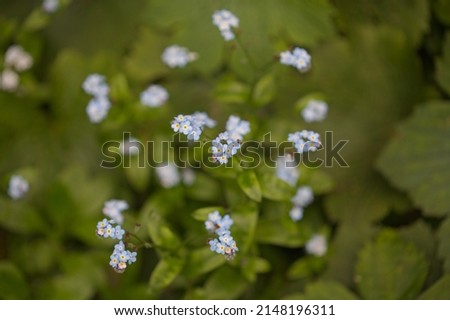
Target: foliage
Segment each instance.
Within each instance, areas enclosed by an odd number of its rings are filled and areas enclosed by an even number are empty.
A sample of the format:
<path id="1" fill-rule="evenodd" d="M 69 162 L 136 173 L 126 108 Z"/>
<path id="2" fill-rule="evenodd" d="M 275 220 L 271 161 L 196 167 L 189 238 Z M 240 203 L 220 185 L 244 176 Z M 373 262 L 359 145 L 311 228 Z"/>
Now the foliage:
<path id="1" fill-rule="evenodd" d="M 5 61 L 7 49 L 18 44 L 34 58 L 32 68 L 19 73 L 20 82 L 16 90 L 0 90 L 0 255 L 0 299 L 450 299 L 450 172 L 447 167 L 450 159 L 450 2 L 446 0 L 383 1 L 315 0 L 189 0 L 76 1 L 62 0 L 56 12 L 45 12 L 39 1 L 6 1 L 0 1 L 0 73 L 9 68 Z M 207 145 L 224 129 L 231 114 L 249 122 L 251 128 L 238 152 L 225 165 L 204 165 L 210 155 L 171 130 L 171 121 L 179 114 L 187 115 L 203 111 L 218 122 L 216 128 L 203 130 Z M 95 225 L 104 218 L 102 207 L 109 199 L 124 199 L 130 206 L 124 212 L 127 248 L 138 251 L 137 261 L 120 274 L 108 265 L 115 241 L 97 238 Z M 303 153 L 294 183 L 279 177 L 279 166 L 270 142 L 287 143 L 288 134 L 306 129 L 319 133 L 324 147 L 314 153 Z M 103 74 L 109 87 L 110 111 L 100 123 L 91 123 L 85 109 L 91 98 L 81 88 L 88 74 Z M 215 212 L 232 217 L 231 234 L 240 250 L 228 255 L 211 252 L 209 241 L 216 236 L 204 229 L 210 213 Z M 211 19 L 213 12 L 226 8 L 239 18 L 239 27 L 234 29 L 235 39 L 226 42 Z M 279 62 L 280 54 L 295 47 L 305 48 L 312 57 L 312 68 L 306 73 Z M 196 53 L 184 68 L 169 68 L 160 57 L 165 48 L 175 44 Z M 160 107 L 146 107 L 139 94 L 155 83 L 164 87 L 170 96 Z M 301 115 L 311 99 L 325 101 L 329 107 L 324 121 L 307 123 Z M 314 193 L 314 202 L 301 206 L 302 216 L 296 223 L 290 216 L 297 189 L 308 185 Z M 119 153 L 119 142 L 105 152 L 105 143 L 123 141 L 127 132 L 141 142 L 138 155 Z M 22 198 L 13 200 L 8 191 L 11 176 L 18 175 L 26 180 L 30 188 Z M 174 162 L 175 183 L 166 183 L 153 162 Z M 112 169 L 100 165 L 109 154 L 124 161 Z M 182 161 L 193 163 L 201 158 L 203 165 L 181 168 Z M 246 156 L 253 148 L 258 156 L 256 165 Z M 312 165 L 317 158 L 325 161 L 319 168 Z"/>

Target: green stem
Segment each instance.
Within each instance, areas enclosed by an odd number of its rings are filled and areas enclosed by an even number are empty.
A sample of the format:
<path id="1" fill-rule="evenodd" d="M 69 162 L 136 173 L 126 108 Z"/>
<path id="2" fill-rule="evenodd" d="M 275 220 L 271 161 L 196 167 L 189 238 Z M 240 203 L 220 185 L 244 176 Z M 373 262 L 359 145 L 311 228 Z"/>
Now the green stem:
<path id="1" fill-rule="evenodd" d="M 245 56 L 250 66 L 254 69 L 255 73 L 257 73 L 259 72 L 258 68 L 255 63 L 253 59 L 247 49 L 242 42 L 242 41 L 239 35 L 236 35 L 236 42 L 241 49 Z"/>
<path id="2" fill-rule="evenodd" d="M 140 242 L 141 242 L 142 245 L 147 248 L 152 248 L 153 246 L 152 244 L 143 240 L 138 236 L 135 234 L 131 232 L 128 232 L 128 234 L 136 239 Z"/>

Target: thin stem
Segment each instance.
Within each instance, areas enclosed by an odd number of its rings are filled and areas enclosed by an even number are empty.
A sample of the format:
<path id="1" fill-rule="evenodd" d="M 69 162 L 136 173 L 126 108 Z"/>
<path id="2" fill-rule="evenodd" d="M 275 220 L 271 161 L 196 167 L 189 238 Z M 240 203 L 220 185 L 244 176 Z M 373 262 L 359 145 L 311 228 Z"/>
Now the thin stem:
<path id="1" fill-rule="evenodd" d="M 259 72 L 258 68 L 255 63 L 253 59 L 247 49 L 242 42 L 242 41 L 239 35 L 236 35 L 235 40 L 236 38 L 236 43 L 238 44 L 245 56 L 247 60 L 250 65 L 254 70 L 257 74 Z"/>
<path id="2" fill-rule="evenodd" d="M 141 242 L 144 246 L 144 247 L 148 248 L 152 248 L 154 246 L 148 242 L 147 242 L 143 240 L 138 236 L 135 234 L 131 232 L 128 232 L 128 234 L 136 239 Z"/>

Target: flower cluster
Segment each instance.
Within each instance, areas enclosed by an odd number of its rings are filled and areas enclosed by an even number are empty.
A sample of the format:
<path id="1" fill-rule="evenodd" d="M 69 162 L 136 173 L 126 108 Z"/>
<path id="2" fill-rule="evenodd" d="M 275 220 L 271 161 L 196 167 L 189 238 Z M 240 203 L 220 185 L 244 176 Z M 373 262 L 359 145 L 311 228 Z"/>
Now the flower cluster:
<path id="1" fill-rule="evenodd" d="M 42 7 L 44 11 L 48 13 L 52 13 L 59 9 L 60 4 L 59 0 L 44 0 L 42 4 Z"/>
<path id="2" fill-rule="evenodd" d="M 219 10 L 215 12 L 214 13 L 212 17 L 213 24 L 217 26 L 223 37 L 226 41 L 229 41 L 235 38 L 235 34 L 233 33 L 232 28 L 237 28 L 239 25 L 239 20 L 234 14 L 227 10 Z"/>
<path id="3" fill-rule="evenodd" d="M 90 74 L 85 80 L 82 85 L 83 88 L 86 93 L 92 95 L 93 97 L 88 104 L 86 111 L 91 122 L 94 123 L 98 123 L 102 121 L 107 115 L 111 106 L 111 104 L 108 98 L 109 91 L 109 87 L 105 80 L 104 76 L 97 74 Z"/>
<path id="4" fill-rule="evenodd" d="M 110 200 L 105 202 L 103 212 L 110 220 L 105 218 L 97 223 L 96 234 L 101 238 L 108 238 L 120 240 L 115 246 L 112 254 L 110 257 L 110 266 L 114 268 L 114 270 L 120 273 L 124 272 L 127 266 L 135 262 L 136 260 L 137 252 L 132 252 L 126 249 L 126 247 L 122 240 L 125 234 L 125 230 L 121 226 L 124 219 L 121 211 L 128 209 L 128 205 L 126 201 L 120 200 Z"/>
<path id="5" fill-rule="evenodd" d="M 317 149 L 321 147 L 320 135 L 317 133 L 312 131 L 302 130 L 303 131 L 293 133 L 288 135 L 288 141 L 293 142 L 296 149 L 299 153 L 302 153 L 310 151 L 312 152 L 317 151 Z"/>
<path id="6" fill-rule="evenodd" d="M 130 265 L 135 262 L 136 262 L 137 252 L 133 252 L 128 250 L 126 250 L 125 244 L 121 241 L 114 246 L 114 250 L 111 256 L 110 257 L 110 266 L 114 268 L 114 270 L 120 273 L 123 273 L 128 265 Z"/>
<path id="7" fill-rule="evenodd" d="M 8 194 L 12 199 L 16 200 L 21 198 L 27 193 L 29 189 L 29 185 L 27 181 L 21 176 L 15 175 L 13 175 L 10 179 L 9 183 Z"/>
<path id="8" fill-rule="evenodd" d="M 172 120 L 171 126 L 174 132 L 179 132 L 185 134 L 188 138 L 190 140 L 198 141 L 203 130 L 205 126 L 211 128 L 215 126 L 216 122 L 208 117 L 206 113 L 201 112 L 197 112 L 191 115 L 179 115 Z"/>
<path id="9" fill-rule="evenodd" d="M 222 164 L 228 163 L 228 160 L 240 149 L 242 140 L 244 135 L 250 132 L 250 125 L 248 121 L 241 120 L 239 117 L 231 115 L 227 121 L 226 126 L 226 131 L 219 134 L 212 142 L 212 156 L 213 160 Z"/>
<path id="10" fill-rule="evenodd" d="M 106 201 L 103 208 L 103 213 L 117 224 L 122 224 L 124 219 L 122 212 L 123 211 L 128 209 L 129 207 L 127 202 L 123 200 L 118 200 L 114 199 L 112 200 Z"/>
<path id="11" fill-rule="evenodd" d="M 181 67 L 185 67 L 189 63 L 197 59 L 198 58 L 198 54 L 194 52 L 190 52 L 187 48 L 176 45 L 173 45 L 166 48 L 162 53 L 161 58 L 164 63 L 171 68 Z"/>
<path id="12" fill-rule="evenodd" d="M 231 225 L 232 227 L 233 221 L 228 214 L 222 217 L 218 211 L 214 211 L 208 215 L 208 219 L 205 223 L 205 227 L 208 232 L 216 234 L 219 237 L 209 241 L 210 250 L 217 253 L 225 255 L 227 259 L 233 259 L 237 251 L 239 251 L 235 241 L 231 235 L 230 229 Z"/>
<path id="13" fill-rule="evenodd" d="M 169 97 L 167 90 L 163 87 L 159 85 L 150 85 L 146 90 L 141 93 L 140 98 L 141 104 L 145 106 L 152 107 L 159 107 L 166 103 Z"/>
<path id="14" fill-rule="evenodd" d="M 218 135 L 212 142 L 212 159 L 221 164 L 227 163 L 230 158 L 237 153 L 240 148 L 240 142 L 236 140 L 230 138 L 228 132 L 223 132 Z"/>
<path id="15" fill-rule="evenodd" d="M 243 140 L 243 136 L 250 132 L 250 123 L 247 121 L 242 120 L 237 116 L 231 115 L 228 119 L 226 125 L 226 129 L 228 134 L 230 138 L 236 141 L 241 141 Z"/>
<path id="16" fill-rule="evenodd" d="M 295 163 L 294 157 L 290 154 L 283 155 L 285 156 L 278 157 L 276 164 L 276 173 L 277 177 L 292 186 L 295 186 L 299 178 L 300 174 Z"/>
<path id="17" fill-rule="evenodd" d="M 305 246 L 306 252 L 312 255 L 320 257 L 325 255 L 327 251 L 327 243 L 326 239 L 323 235 L 317 234 L 316 234 L 312 236 L 312 237 L 306 244 Z"/>
<path id="18" fill-rule="evenodd" d="M 4 64 L 5 68 L 0 74 L 0 89 L 7 91 L 12 91 L 16 90 L 18 86 L 20 81 L 19 77 L 19 73 L 27 70 L 31 68 L 33 63 L 33 59 L 31 55 L 27 52 L 19 45 L 11 45 L 7 50 L 5 54 L 4 60 Z"/>
<path id="19" fill-rule="evenodd" d="M 301 72 L 307 72 L 311 67 L 311 57 L 308 52 L 304 49 L 300 48 L 295 48 L 291 51 L 285 51 L 280 54 L 280 63 L 283 64 L 295 67 L 295 68 Z"/>
<path id="20" fill-rule="evenodd" d="M 325 118 L 327 114 L 328 110 L 328 106 L 325 102 L 317 100 L 310 100 L 302 111 L 301 113 L 303 117 L 306 122 L 316 122 L 323 121 Z"/>
<path id="21" fill-rule="evenodd" d="M 105 218 L 97 223 L 96 232 L 97 236 L 104 238 L 108 238 L 120 240 L 122 239 L 125 233 L 125 232 L 120 225 L 115 225 L 114 226 L 115 222 L 114 220 L 109 220 Z"/>
<path id="22" fill-rule="evenodd" d="M 289 214 L 291 218 L 295 223 L 303 218 L 303 212 L 305 207 L 312 203 L 314 199 L 314 195 L 312 189 L 308 186 L 304 186 L 297 189 L 296 195 L 291 199 L 293 206 L 294 207 L 290 210 Z"/>

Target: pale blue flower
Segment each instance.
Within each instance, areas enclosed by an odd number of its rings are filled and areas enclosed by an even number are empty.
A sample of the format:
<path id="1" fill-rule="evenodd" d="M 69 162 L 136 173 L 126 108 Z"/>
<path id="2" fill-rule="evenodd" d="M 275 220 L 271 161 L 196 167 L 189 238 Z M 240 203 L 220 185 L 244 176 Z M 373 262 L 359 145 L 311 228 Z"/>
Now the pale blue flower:
<path id="1" fill-rule="evenodd" d="M 166 103 L 169 97 L 167 90 L 163 87 L 159 85 L 150 85 L 146 90 L 141 93 L 140 98 L 141 103 L 145 106 L 152 107 L 159 107 Z"/>
<path id="2" fill-rule="evenodd" d="M 27 181 L 21 176 L 17 175 L 12 175 L 9 182 L 8 194 L 12 199 L 17 200 L 23 197 L 27 193 L 29 189 L 29 185 Z"/>
<path id="3" fill-rule="evenodd" d="M 19 45 L 11 45 L 7 50 L 5 54 L 4 60 L 4 64 L 7 69 L 9 68 L 14 69 L 18 72 L 22 72 L 27 70 L 31 68 L 33 64 L 33 57 L 27 52 Z"/>
<path id="4" fill-rule="evenodd" d="M 312 203 L 314 199 L 314 195 L 312 190 L 311 187 L 307 186 L 303 186 L 299 188 L 298 188 L 296 193 L 294 197 L 291 200 L 292 203 L 297 206 L 304 207 L 305 207 Z"/>
<path id="5" fill-rule="evenodd" d="M 122 229 L 121 226 L 117 225 L 115 228 L 114 232 L 115 234 L 114 238 L 120 240 L 122 239 L 124 234 L 125 234 L 125 230 Z"/>
<path id="6" fill-rule="evenodd" d="M 276 164 L 276 173 L 277 177 L 292 186 L 295 186 L 300 176 L 300 174 L 295 161 L 294 157 L 290 154 L 286 154 L 285 156 L 278 157 Z"/>
<path id="7" fill-rule="evenodd" d="M 223 37 L 226 41 L 229 41 L 235 38 L 235 34 L 233 33 L 232 28 L 237 28 L 239 25 L 239 19 L 232 13 L 228 10 L 219 10 L 215 12 L 214 13 L 212 17 L 213 23 L 213 24 L 217 26 Z"/>
<path id="8" fill-rule="evenodd" d="M 58 10 L 60 4 L 59 0 L 44 0 L 42 6 L 42 7 L 45 12 L 52 13 Z"/>
<path id="9" fill-rule="evenodd" d="M 234 141 L 241 141 L 243 140 L 243 136 L 250 132 L 250 123 L 247 121 L 241 120 L 241 118 L 237 116 L 231 115 L 228 119 L 226 125 L 226 130 L 230 139 Z"/>
<path id="10" fill-rule="evenodd" d="M 306 252 L 312 255 L 320 257 L 325 255 L 327 251 L 327 242 L 326 238 L 322 235 L 318 234 L 316 234 L 312 236 L 312 238 L 306 243 L 305 248 Z"/>
<path id="11" fill-rule="evenodd" d="M 180 132 L 187 136 L 188 140 L 198 141 L 203 130 L 205 126 L 210 127 L 215 126 L 215 121 L 209 118 L 206 113 L 201 112 L 197 112 L 191 115 L 179 115 L 172 120 L 171 125 L 172 129 L 176 132 Z"/>
<path id="12" fill-rule="evenodd" d="M 310 100 L 302 111 L 301 113 L 303 117 L 306 122 L 316 122 L 323 121 L 325 118 L 327 114 L 328 110 L 328 106 L 325 102 L 317 100 Z"/>
<path id="13" fill-rule="evenodd" d="M 292 221 L 296 222 L 302 219 L 303 217 L 303 211 L 304 211 L 303 207 L 297 206 L 292 206 L 294 207 L 290 210 L 289 215 L 292 220 Z"/>
<path id="14" fill-rule="evenodd" d="M 90 100 L 86 109 L 86 112 L 88 116 L 90 121 L 93 123 L 98 123 L 105 119 L 108 113 L 111 106 L 111 104 L 109 100 L 105 97 L 101 96 L 98 96 Z"/>
<path id="15" fill-rule="evenodd" d="M 156 174 L 159 180 L 161 185 L 165 188 L 171 188 L 176 186 L 180 183 L 181 179 L 180 175 L 177 168 L 173 163 L 170 162 L 155 168 Z"/>
<path id="16" fill-rule="evenodd" d="M 162 53 L 161 58 L 164 63 L 171 68 L 181 67 L 185 67 L 188 63 L 193 61 L 198 58 L 198 53 L 190 52 L 187 48 L 176 45 L 173 45 L 166 48 Z"/>
<path id="17" fill-rule="evenodd" d="M 97 74 L 90 74 L 85 80 L 82 85 L 82 87 L 86 93 L 91 95 L 95 97 L 106 97 L 109 93 L 109 87 L 107 84 L 104 76 Z"/>
<path id="18" fill-rule="evenodd" d="M 311 67 L 311 57 L 308 52 L 304 49 L 300 48 L 296 48 L 291 52 L 289 51 L 285 51 L 280 54 L 280 63 L 283 64 L 295 67 L 295 68 L 301 72 L 307 72 Z"/>
<path id="19" fill-rule="evenodd" d="M 20 82 L 20 78 L 18 73 L 11 69 L 4 69 L 0 74 L 0 89 L 6 91 L 11 92 L 15 91 L 18 87 Z"/>
<path id="20" fill-rule="evenodd" d="M 124 219 L 122 212 L 123 211 L 128 209 L 128 203 L 123 200 L 119 200 L 114 199 L 107 201 L 104 203 L 103 212 L 106 216 L 113 220 L 116 224 L 122 224 Z"/>
<path id="21" fill-rule="evenodd" d="M 319 134 L 312 131 L 303 130 L 298 132 L 292 133 L 288 135 L 288 141 L 293 142 L 295 147 L 299 153 L 307 152 L 309 151 L 313 152 L 318 150 L 317 149 L 321 147 L 321 143 Z"/>

